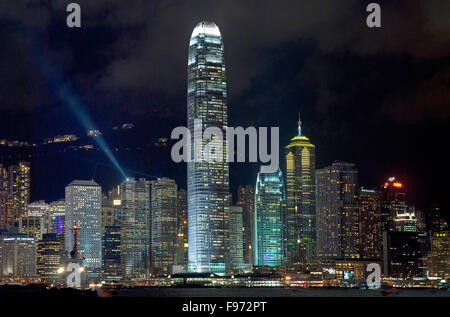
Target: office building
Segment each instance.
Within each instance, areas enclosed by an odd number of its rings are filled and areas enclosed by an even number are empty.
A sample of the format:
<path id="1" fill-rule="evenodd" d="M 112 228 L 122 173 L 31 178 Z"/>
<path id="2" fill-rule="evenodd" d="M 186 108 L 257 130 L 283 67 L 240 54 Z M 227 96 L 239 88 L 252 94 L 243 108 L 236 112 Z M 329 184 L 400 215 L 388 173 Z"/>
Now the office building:
<path id="1" fill-rule="evenodd" d="M 50 282 L 54 282 L 58 281 L 59 277 L 58 269 L 61 265 L 63 257 L 63 251 L 64 247 L 62 239 L 60 239 L 56 233 L 47 233 L 49 234 L 44 234 L 42 240 L 37 242 L 37 275 L 45 281 Z"/>
<path id="2" fill-rule="evenodd" d="M 121 244 L 121 267 L 122 271 L 125 276 L 142 276 L 149 273 L 150 247 L 150 182 L 142 178 L 138 180 L 131 178 L 123 182 L 120 187 L 121 193 L 122 216 L 121 219 L 121 234 L 120 238 Z"/>
<path id="3" fill-rule="evenodd" d="M 178 227 L 177 201 L 178 197 L 177 185 L 173 179 L 163 178 L 151 182 L 151 258 L 152 268 L 155 272 L 162 273 L 171 273 L 172 266 L 175 265 L 175 259 L 177 247 Z"/>
<path id="4" fill-rule="evenodd" d="M 0 275 L 3 277 L 32 277 L 36 276 L 36 242 L 34 237 L 30 237 L 20 234 L 5 234 L 0 236 Z"/>
<path id="5" fill-rule="evenodd" d="M 239 206 L 231 206 L 230 211 L 230 261 L 232 269 L 240 267 L 244 262 L 244 236 L 243 213 L 243 207 Z"/>
<path id="6" fill-rule="evenodd" d="M 359 203 L 360 233 L 360 255 L 363 260 L 376 260 L 380 261 L 382 257 L 382 238 L 381 221 L 380 198 L 379 192 L 373 189 L 367 189 L 361 188 L 359 192 L 358 203 Z"/>
<path id="7" fill-rule="evenodd" d="M 227 106 L 227 96 L 224 54 L 224 48 L 221 33 L 216 24 L 212 22 L 200 22 L 195 26 L 189 42 L 187 102 L 188 127 L 192 136 L 191 147 L 192 161 L 187 163 L 188 187 L 188 210 L 189 270 L 193 272 L 214 272 L 220 274 L 225 274 L 228 263 L 229 245 L 228 241 L 229 215 L 229 167 L 226 159 L 227 153 L 226 142 L 222 142 L 223 150 L 213 154 L 209 161 L 200 159 L 198 154 L 202 154 L 202 150 L 209 140 L 202 140 L 195 148 L 194 135 L 194 124 L 203 131 L 209 127 L 220 128 L 224 136 L 228 125 Z"/>
<path id="8" fill-rule="evenodd" d="M 73 250 L 74 242 L 74 237 L 73 230 L 74 226 L 78 227 L 77 237 L 78 252 L 79 256 L 84 259 L 84 265 L 91 269 L 101 267 L 102 263 L 101 217 L 101 188 L 95 181 L 75 180 L 66 187 L 65 194 L 65 200 L 66 204 L 65 213 L 65 250 L 69 253 Z"/>
<path id="9" fill-rule="evenodd" d="M 358 199 L 358 172 L 354 164 L 337 161 L 330 166 L 316 170 L 317 194 L 316 208 L 317 214 L 317 232 L 318 256 L 322 259 L 342 259 L 346 260 L 359 258 L 359 222 Z"/>
<path id="10" fill-rule="evenodd" d="M 242 207 L 243 212 L 244 240 L 244 263 L 249 264 L 254 264 L 253 255 L 252 244 L 254 228 L 254 198 L 255 190 L 254 186 L 250 185 L 245 186 L 241 185 L 238 188 L 236 205 Z"/>
<path id="11" fill-rule="evenodd" d="M 298 133 L 290 142 L 286 147 L 286 183 L 287 205 L 286 224 L 287 228 L 287 262 L 289 266 L 295 263 L 311 262 L 315 259 L 316 243 L 315 177 L 315 147 L 306 136 L 302 135 L 302 126 L 299 116 L 298 127 Z"/>
<path id="12" fill-rule="evenodd" d="M 264 173 L 260 171 L 257 176 L 257 180 L 255 188 L 254 235 L 254 241 L 253 239 L 255 265 L 260 266 L 269 266 L 274 267 L 286 264 L 286 249 L 285 226 L 286 199 L 285 186 L 281 169 L 274 173 Z"/>

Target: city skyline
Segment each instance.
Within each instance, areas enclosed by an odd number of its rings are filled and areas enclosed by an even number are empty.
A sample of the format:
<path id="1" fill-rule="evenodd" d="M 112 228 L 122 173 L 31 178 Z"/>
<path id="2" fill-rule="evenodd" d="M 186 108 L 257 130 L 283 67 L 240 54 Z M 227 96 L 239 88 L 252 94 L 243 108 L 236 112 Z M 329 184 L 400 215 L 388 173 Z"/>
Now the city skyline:
<path id="1" fill-rule="evenodd" d="M 98 296 L 115 296 L 124 291 L 132 296 L 158 288 L 214 288 L 223 293 L 226 288 L 273 288 L 323 288 L 373 290 L 385 296 L 386 289 L 448 289 L 450 274 L 450 203 L 446 181 L 449 155 L 443 152 L 450 115 L 448 108 L 449 51 L 442 39 L 431 41 L 421 33 L 413 35 L 424 45 L 410 44 L 410 32 L 395 33 L 403 45 L 394 45 L 385 37 L 392 34 L 364 19 L 364 30 L 329 38 L 322 33 L 329 29 L 338 30 L 340 23 L 328 21 L 318 33 L 292 21 L 288 28 L 275 10 L 266 16 L 264 9 L 276 9 L 266 3 L 256 10 L 268 21 L 252 18 L 244 21 L 226 11 L 203 16 L 211 8 L 204 2 L 185 7 L 183 0 L 167 12 L 161 7 L 161 17 L 149 17 L 153 22 L 120 19 L 95 23 L 97 5 L 84 6 L 86 27 L 62 31 L 55 26 L 60 18 L 28 24 L 18 13 L 0 14 L 0 41 L 4 38 L 8 48 L 0 51 L 0 70 L 12 73 L 10 65 L 1 61 L 4 55 L 20 66 L 10 79 L 0 78 L 0 117 L 6 124 L 0 126 L 0 289 L 14 283 L 40 285 L 48 289 L 74 288 L 95 291 Z M 432 4 L 418 16 L 428 23 L 421 31 L 439 35 L 445 27 L 435 25 L 439 11 Z M 390 5 L 383 6 L 383 27 L 405 13 Z M 354 25 L 337 6 L 329 4 L 336 12 L 323 11 L 325 16 L 349 23 L 342 30 Z M 357 1 L 345 5 L 355 20 L 370 11 L 356 14 Z M 318 13 L 316 5 L 287 5 L 283 8 L 302 8 Z M 91 54 L 78 51 L 92 40 Z M 55 3 L 42 9 L 51 13 L 60 5 Z M 301 14 L 311 28 L 320 27 Z M 133 29 L 137 38 L 122 36 Z M 93 29 L 100 35 L 99 43 L 94 42 Z M 45 29 L 61 42 L 58 47 Z M 142 3 L 145 14 L 151 9 Z M 229 8 L 219 0 L 218 7 Z M 190 17 L 175 19 L 190 12 Z M 73 36 L 73 44 L 64 38 Z"/>

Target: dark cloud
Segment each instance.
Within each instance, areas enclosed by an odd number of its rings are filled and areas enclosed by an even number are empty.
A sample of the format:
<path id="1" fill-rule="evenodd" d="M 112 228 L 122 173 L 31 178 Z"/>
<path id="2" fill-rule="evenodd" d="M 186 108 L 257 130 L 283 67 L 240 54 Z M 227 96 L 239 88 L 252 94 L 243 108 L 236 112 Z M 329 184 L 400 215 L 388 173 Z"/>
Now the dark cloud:
<path id="1" fill-rule="evenodd" d="M 186 119 L 186 69 L 189 37 L 196 23 L 203 20 L 214 20 L 220 28 L 224 39 L 228 81 L 230 122 L 237 125 L 281 126 L 282 143 L 286 143 L 295 131 L 296 112 L 302 110 L 306 132 L 318 146 L 318 167 L 338 158 L 357 162 L 363 170 L 404 171 L 419 179 L 424 176 L 414 170 L 413 164 L 426 164 L 426 158 L 419 158 L 405 167 L 401 162 L 415 156 L 404 144 L 410 133 L 421 139 L 420 131 L 432 128 L 441 134 L 448 132 L 449 110 L 450 1 L 379 1 L 382 9 L 382 29 L 369 29 L 365 24 L 367 13 L 364 8 L 371 1 L 297 1 L 221 0 L 217 1 L 177 0 L 152 1 L 148 0 L 77 0 L 82 9 L 82 29 L 68 29 L 65 25 L 67 0 L 2 0 L 0 4 L 0 97 L 0 115 L 12 117 L 11 111 L 31 114 L 33 131 L 29 134 L 36 138 L 74 129 L 74 124 L 62 124 L 70 121 L 62 100 L 56 98 L 48 75 L 52 69 L 70 82 L 93 118 L 107 128 L 127 120 L 134 122 L 148 137 L 147 127 L 159 126 L 166 134 L 173 125 L 184 124 Z M 369 185 L 381 181 L 375 171 L 362 177 Z M 379 155 L 380 148 L 396 156 L 396 160 L 388 160 Z M 398 125 L 402 127 L 404 134 L 394 133 Z M 54 124 L 62 115 L 67 116 L 58 124 Z M 6 125 L 8 131 L 16 127 Z M 439 156 L 443 163 L 447 158 Z"/>

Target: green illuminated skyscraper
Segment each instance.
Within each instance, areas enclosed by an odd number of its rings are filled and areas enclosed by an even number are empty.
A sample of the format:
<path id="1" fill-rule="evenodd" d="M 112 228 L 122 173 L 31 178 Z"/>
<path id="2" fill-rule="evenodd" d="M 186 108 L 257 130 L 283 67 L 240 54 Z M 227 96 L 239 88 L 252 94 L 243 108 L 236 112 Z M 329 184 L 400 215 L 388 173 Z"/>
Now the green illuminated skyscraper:
<path id="1" fill-rule="evenodd" d="M 286 249 L 285 236 L 285 227 L 284 222 L 285 218 L 286 196 L 282 172 L 278 169 L 276 173 L 258 173 L 255 191 L 254 230 L 254 240 L 253 245 L 255 265 L 275 266 L 279 266 L 285 264 Z"/>

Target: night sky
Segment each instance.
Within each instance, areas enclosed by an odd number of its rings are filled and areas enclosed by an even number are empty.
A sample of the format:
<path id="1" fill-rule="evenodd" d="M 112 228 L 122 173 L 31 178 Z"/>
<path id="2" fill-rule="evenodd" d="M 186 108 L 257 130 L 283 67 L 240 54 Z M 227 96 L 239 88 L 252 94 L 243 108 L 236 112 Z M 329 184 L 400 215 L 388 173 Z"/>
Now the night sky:
<path id="1" fill-rule="evenodd" d="M 117 159 L 128 175 L 148 178 L 165 176 L 175 178 L 180 187 L 186 187 L 185 165 L 170 163 L 170 148 L 144 147 L 160 137 L 169 137 L 173 127 L 186 125 L 186 97 L 188 42 L 194 26 L 201 20 L 217 22 L 223 36 L 228 80 L 229 126 L 280 126 L 280 144 L 282 149 L 296 133 L 297 112 L 301 111 L 304 133 L 316 146 L 316 164 L 319 169 L 337 160 L 357 163 L 360 185 L 369 188 L 381 185 L 388 176 L 396 176 L 405 182 L 409 202 L 423 209 L 433 202 L 440 204 L 447 219 L 450 206 L 448 179 L 450 172 L 448 144 L 450 116 L 450 1 L 379 1 L 382 11 L 382 28 L 373 30 L 366 26 L 366 5 L 371 1 L 261 1 L 233 0 L 221 1 L 79 0 L 82 10 L 82 29 L 69 29 L 66 25 L 66 5 L 72 1 L 33 1 L 1 0 L 0 8 L 0 138 L 24 140 L 40 144 L 43 139 L 59 134 L 85 134 L 85 128 L 78 119 L 74 107 L 87 114 L 101 131 L 111 148 L 118 148 Z M 39 146 L 32 154 L 33 168 L 32 199 L 54 200 L 63 197 L 65 185 L 75 178 L 93 178 L 107 190 L 122 180 L 120 174 L 100 151 L 67 151 Z M 240 184 L 255 184 L 258 164 L 232 164 L 230 172 L 232 192 Z M 137 127 L 131 131 L 113 131 L 112 127 L 131 121 Z"/>

